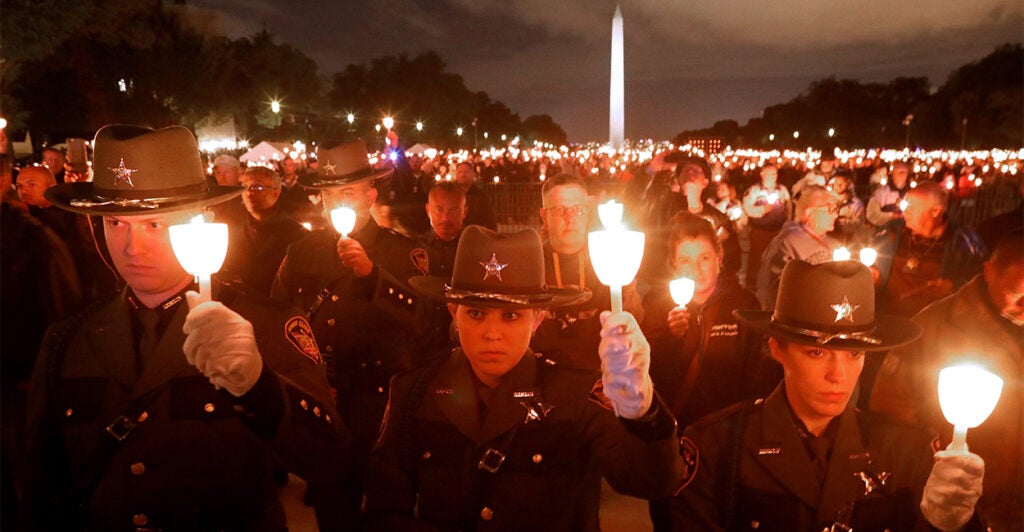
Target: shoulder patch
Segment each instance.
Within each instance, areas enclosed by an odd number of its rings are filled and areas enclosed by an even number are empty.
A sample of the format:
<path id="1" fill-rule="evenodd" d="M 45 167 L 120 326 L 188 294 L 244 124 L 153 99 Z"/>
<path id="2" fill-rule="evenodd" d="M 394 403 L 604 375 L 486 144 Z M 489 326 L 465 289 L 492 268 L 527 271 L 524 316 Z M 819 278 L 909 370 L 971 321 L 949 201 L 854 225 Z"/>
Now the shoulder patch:
<path id="1" fill-rule="evenodd" d="M 323 361 L 311 327 L 307 320 L 301 316 L 295 316 L 287 321 L 285 325 L 285 335 L 289 342 L 304 356 L 308 358 L 315 364 L 319 364 Z"/>
<path id="2" fill-rule="evenodd" d="M 410 251 L 409 257 L 414 267 L 424 275 L 429 275 L 429 258 L 425 249 L 417 247 Z"/>
<path id="3" fill-rule="evenodd" d="M 603 381 L 599 377 L 594 384 L 589 395 L 588 399 L 609 411 L 614 411 L 612 403 L 606 396 L 603 391 Z"/>
<path id="4" fill-rule="evenodd" d="M 690 484 L 695 477 L 699 466 L 699 450 L 695 443 L 688 437 L 685 436 L 680 438 L 680 447 L 679 451 L 683 464 L 683 472 L 682 481 L 675 493 L 677 495 Z"/>

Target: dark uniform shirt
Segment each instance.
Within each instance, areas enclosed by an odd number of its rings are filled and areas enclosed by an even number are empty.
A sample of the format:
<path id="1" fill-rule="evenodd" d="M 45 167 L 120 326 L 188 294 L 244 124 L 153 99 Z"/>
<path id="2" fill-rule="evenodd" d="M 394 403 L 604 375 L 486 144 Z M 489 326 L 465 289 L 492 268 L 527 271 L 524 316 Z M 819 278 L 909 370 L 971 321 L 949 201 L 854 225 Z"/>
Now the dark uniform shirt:
<path id="1" fill-rule="evenodd" d="M 29 500 L 38 526 L 43 529 L 131 530 L 137 528 L 195 530 L 283 528 L 284 516 L 271 475 L 272 454 L 290 470 L 312 482 L 342 475 L 348 433 L 332 405 L 318 351 L 302 335 L 310 330 L 304 318 L 292 311 L 246 295 L 233 288 L 215 283 L 214 297 L 252 322 L 264 367 L 254 387 L 240 398 L 213 387 L 197 369 L 189 365 L 182 351 L 185 336 L 181 329 L 188 311 L 183 292 L 157 307 L 158 337 L 147 357 L 138 357 L 139 326 L 133 324 L 141 310 L 127 289 L 111 300 L 49 330 L 34 374 L 29 414 Z"/>
<path id="2" fill-rule="evenodd" d="M 444 303 L 430 301 L 423 305 L 418 319 L 417 329 L 421 332 L 413 348 L 422 351 L 449 350 L 452 343 L 450 327 L 452 319 L 447 307 Z M 459 235 L 448 241 L 441 240 L 431 229 L 420 238 L 420 243 L 425 249 L 429 258 L 429 271 L 431 275 L 451 280 L 459 239 Z"/>
<path id="3" fill-rule="evenodd" d="M 546 281 L 550 287 L 561 288 L 574 286 L 591 291 L 593 295 L 590 300 L 576 305 L 548 309 L 548 315 L 537 330 L 530 344 L 532 349 L 564 366 L 590 370 L 600 370 L 600 360 L 598 353 L 601 326 L 599 317 L 600 312 L 610 308 L 610 292 L 608 287 L 601 284 L 589 259 L 589 255 L 586 249 L 574 254 L 563 254 L 555 252 L 549 243 L 545 243 L 544 249 Z"/>
<path id="4" fill-rule="evenodd" d="M 931 469 L 934 435 L 919 428 L 886 423 L 850 407 L 832 422 L 836 424 L 820 438 L 809 434 L 794 416 L 788 404 L 784 385 L 780 385 L 767 399 L 739 404 L 712 415 L 687 429 L 680 447 L 688 467 L 687 478 L 673 500 L 673 524 L 675 531 L 714 530 L 802 531 L 849 530 L 832 525 L 840 524 L 858 531 L 930 529 L 919 510 L 923 489 Z M 969 525 L 973 528 L 981 523 L 977 515 Z"/>
<path id="5" fill-rule="evenodd" d="M 366 504 L 371 529 L 410 530 L 419 525 L 441 529 L 524 530 L 531 529 L 568 530 L 580 519 L 576 512 L 591 491 L 588 482 L 598 483 L 598 476 L 588 474 L 598 467 L 615 489 L 639 497 L 664 497 L 678 481 L 680 464 L 675 437 L 675 424 L 658 398 L 645 418 L 633 421 L 617 419 L 601 390 L 599 375 L 593 372 L 560 368 L 527 352 L 488 398 L 480 394 L 467 357 L 458 349 L 445 361 L 396 377 L 381 438 L 373 452 Z"/>
<path id="6" fill-rule="evenodd" d="M 289 245 L 306 235 L 305 229 L 297 222 L 286 217 L 278 208 L 267 220 L 259 221 L 249 215 L 242 224 L 230 228 L 228 252 L 221 271 L 236 273 L 248 288 L 260 294 L 269 296 L 274 279 Z"/>

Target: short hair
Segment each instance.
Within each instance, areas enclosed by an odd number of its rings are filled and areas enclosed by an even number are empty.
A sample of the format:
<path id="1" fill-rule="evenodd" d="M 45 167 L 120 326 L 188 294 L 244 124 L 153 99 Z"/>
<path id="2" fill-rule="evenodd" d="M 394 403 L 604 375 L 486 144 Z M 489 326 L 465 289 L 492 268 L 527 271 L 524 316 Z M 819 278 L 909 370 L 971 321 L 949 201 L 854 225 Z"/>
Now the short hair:
<path id="1" fill-rule="evenodd" d="M 669 257 L 670 263 L 674 258 L 675 250 L 681 242 L 688 240 L 703 239 L 713 246 L 718 256 L 723 257 L 723 248 L 713 224 L 705 218 L 684 211 L 678 213 L 670 220 Z"/>
<path id="2" fill-rule="evenodd" d="M 1018 227 L 999 237 L 994 244 L 992 252 L 989 260 L 995 267 L 997 271 L 1002 272 L 1014 265 L 1024 263 L 1024 245 L 1021 244 L 1024 239 L 1024 229 Z"/>
<path id="3" fill-rule="evenodd" d="M 585 182 L 580 178 L 572 174 L 562 173 L 563 174 L 558 174 L 546 180 L 542 187 L 542 200 L 547 196 L 549 192 L 555 188 L 562 186 L 575 186 L 581 188 L 585 193 L 589 193 Z"/>
<path id="4" fill-rule="evenodd" d="M 439 181 L 430 187 L 428 194 L 428 203 L 430 197 L 434 191 L 442 192 L 448 194 L 456 195 L 462 199 L 466 199 L 466 193 L 463 188 L 453 181 Z"/>
<path id="5" fill-rule="evenodd" d="M 774 168 L 777 172 L 778 168 L 778 164 L 772 161 L 766 161 L 762 166 L 760 170 L 760 172 L 762 172 L 767 169 L 770 168 Z"/>
<path id="6" fill-rule="evenodd" d="M 898 167 L 902 167 L 906 169 L 909 173 L 910 169 L 910 165 L 906 162 L 901 160 L 897 160 L 892 163 L 892 169 L 894 170 Z"/>
<path id="7" fill-rule="evenodd" d="M 936 205 L 940 206 L 945 213 L 948 200 L 948 194 L 941 184 L 929 181 L 920 184 L 906 193 L 909 195 L 913 195 L 926 197 Z"/>
<path id="8" fill-rule="evenodd" d="M 709 164 L 704 158 L 693 156 L 689 156 L 676 165 L 676 170 L 677 174 L 680 174 L 685 166 L 692 164 L 700 168 L 705 178 L 707 179 L 711 177 L 711 169 Z"/>
<path id="9" fill-rule="evenodd" d="M 273 182 L 274 186 L 277 188 L 281 187 L 282 183 L 282 179 L 279 173 L 272 169 L 261 166 L 254 166 L 247 169 L 243 172 L 243 175 L 250 175 L 257 178 L 270 178 Z"/>
<path id="10" fill-rule="evenodd" d="M 61 150 L 60 150 L 52 146 L 47 146 L 47 147 L 42 148 L 41 153 L 49 152 L 53 152 L 62 156 L 63 158 L 64 154 Z"/>
<path id="11" fill-rule="evenodd" d="M 213 166 L 223 166 L 233 168 L 240 168 L 241 166 L 239 160 L 235 157 L 231 155 L 227 154 L 222 154 L 215 158 L 213 162 Z"/>
<path id="12" fill-rule="evenodd" d="M 800 191 L 799 197 L 796 200 L 795 217 L 798 222 L 802 220 L 806 210 L 810 205 L 814 198 L 823 196 L 835 203 L 835 195 L 827 189 L 818 185 L 808 185 Z"/>

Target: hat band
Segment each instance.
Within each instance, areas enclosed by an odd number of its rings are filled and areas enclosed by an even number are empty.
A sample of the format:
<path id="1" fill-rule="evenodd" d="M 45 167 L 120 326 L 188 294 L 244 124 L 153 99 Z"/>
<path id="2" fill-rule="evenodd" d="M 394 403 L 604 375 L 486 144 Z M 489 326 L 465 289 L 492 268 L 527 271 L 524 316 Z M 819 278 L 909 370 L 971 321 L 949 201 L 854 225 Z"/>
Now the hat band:
<path id="1" fill-rule="evenodd" d="M 114 201 L 126 199 L 137 200 L 147 200 L 157 202 L 173 197 L 190 195 L 201 196 L 209 191 L 206 181 L 178 187 L 142 190 L 131 190 L 109 189 L 94 187 L 95 195 L 103 201 Z"/>
<path id="2" fill-rule="evenodd" d="M 500 293 L 457 289 L 445 284 L 445 292 L 446 296 L 454 300 L 477 299 L 485 299 L 499 301 L 512 304 L 527 305 L 533 302 L 537 302 L 549 300 L 553 296 L 549 293 L 532 296 L 515 295 Z"/>
<path id="3" fill-rule="evenodd" d="M 372 166 L 367 166 L 359 170 L 347 174 L 335 175 L 331 175 L 329 180 L 328 176 L 318 173 L 321 179 L 310 184 L 313 186 L 320 186 L 329 185 L 337 182 L 366 177 L 370 176 L 377 172 Z"/>
<path id="4" fill-rule="evenodd" d="M 874 345 L 880 345 L 882 341 L 868 334 L 870 331 L 858 332 L 848 332 L 830 333 L 797 327 L 785 324 L 778 321 L 773 317 L 771 319 L 771 325 L 787 332 L 798 334 L 815 338 L 817 344 L 824 345 L 836 339 L 845 340 L 855 340 Z"/>

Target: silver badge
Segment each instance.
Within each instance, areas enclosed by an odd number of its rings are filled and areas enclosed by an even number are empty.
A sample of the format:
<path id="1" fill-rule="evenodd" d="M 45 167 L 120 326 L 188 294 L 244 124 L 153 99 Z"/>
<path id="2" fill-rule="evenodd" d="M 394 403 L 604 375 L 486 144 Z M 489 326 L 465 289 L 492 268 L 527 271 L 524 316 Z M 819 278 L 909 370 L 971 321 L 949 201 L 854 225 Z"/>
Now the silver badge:
<path id="1" fill-rule="evenodd" d="M 323 163 L 323 165 L 325 173 L 329 173 L 331 175 L 336 175 L 335 167 L 337 166 L 333 164 L 328 160 Z"/>
<path id="2" fill-rule="evenodd" d="M 848 301 L 848 297 L 844 296 L 843 302 L 836 305 L 830 305 L 832 309 L 836 312 L 835 323 L 845 319 L 854 324 L 853 312 L 858 309 L 861 305 L 853 305 Z"/>
<path id="3" fill-rule="evenodd" d="M 115 179 L 114 186 L 118 185 L 122 183 L 127 183 L 130 187 L 135 187 L 131 179 L 133 174 L 137 173 L 139 169 L 132 169 L 127 167 L 122 156 L 117 167 L 107 167 L 114 173 Z"/>
<path id="4" fill-rule="evenodd" d="M 493 276 L 497 277 L 498 281 L 502 281 L 501 271 L 509 265 L 500 263 L 496 258 L 496 254 L 492 254 L 490 261 L 486 262 L 480 262 L 480 265 L 484 267 L 485 273 L 483 280 L 487 280 L 489 277 Z"/>

